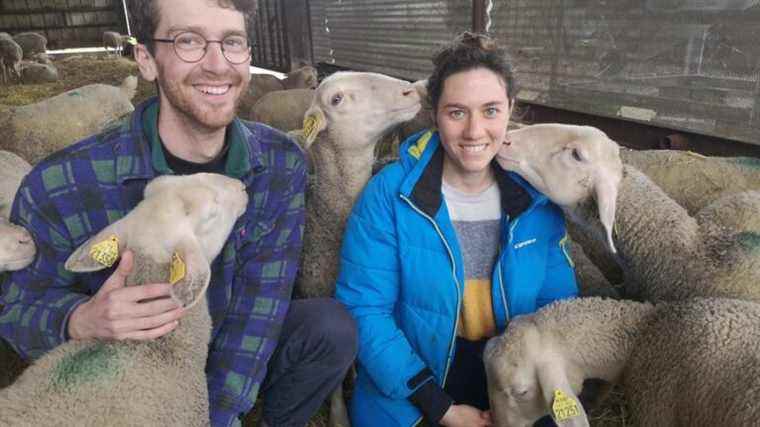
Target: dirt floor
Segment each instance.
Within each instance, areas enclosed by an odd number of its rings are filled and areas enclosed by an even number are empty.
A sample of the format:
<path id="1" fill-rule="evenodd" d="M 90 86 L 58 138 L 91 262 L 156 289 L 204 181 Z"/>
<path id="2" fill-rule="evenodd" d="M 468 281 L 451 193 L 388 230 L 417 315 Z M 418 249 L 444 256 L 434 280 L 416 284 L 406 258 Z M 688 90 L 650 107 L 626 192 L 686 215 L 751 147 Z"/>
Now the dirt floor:
<path id="1" fill-rule="evenodd" d="M 79 55 L 66 58 L 53 59 L 61 77 L 60 82 L 30 85 L 12 84 L 0 90 L 0 108 L 30 104 L 75 88 L 94 83 L 102 83 L 119 85 L 124 78 L 130 75 L 139 75 L 136 63 L 130 59 L 109 57 L 101 55 Z M 590 424 L 596 427 L 617 427 L 629 424 L 627 410 L 622 394 L 614 389 L 605 401 L 603 405 L 589 412 Z M 136 95 L 132 101 L 135 105 L 156 94 L 155 85 L 140 78 Z M 327 423 L 328 406 L 324 405 L 307 427 L 325 427 Z M 244 426 L 251 427 L 258 425 L 260 417 L 260 404 L 245 418 Z"/>

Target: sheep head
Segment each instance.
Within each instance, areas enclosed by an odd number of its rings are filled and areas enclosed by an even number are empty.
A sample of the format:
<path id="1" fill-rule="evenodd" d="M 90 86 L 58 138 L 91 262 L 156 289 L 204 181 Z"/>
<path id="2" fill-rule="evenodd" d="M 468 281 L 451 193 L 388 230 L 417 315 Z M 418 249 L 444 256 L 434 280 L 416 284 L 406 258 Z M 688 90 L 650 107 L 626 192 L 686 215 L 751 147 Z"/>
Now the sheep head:
<path id="1" fill-rule="evenodd" d="M 576 395 L 581 390 L 583 378 L 574 378 L 566 372 L 562 358 L 556 355 L 549 340 L 544 339 L 531 318 L 518 316 L 510 322 L 505 333 L 489 340 L 485 348 L 483 357 L 487 375 L 489 397 L 491 410 L 495 426 L 500 427 L 530 427 L 536 421 L 547 414 L 551 415 L 557 425 L 561 427 L 588 427 L 589 423 L 584 409 Z"/>
<path id="2" fill-rule="evenodd" d="M 34 259 L 36 252 L 36 246 L 30 234 L 25 228 L 13 224 L 9 222 L 4 218 L 0 218 L 0 272 L 5 271 L 12 271 L 21 269 L 29 265 Z"/>
<path id="3" fill-rule="evenodd" d="M 317 88 L 311 105 L 304 117 L 305 148 L 309 148 L 321 132 L 326 131 L 331 133 L 333 142 L 344 142 L 349 144 L 361 141 L 373 146 L 377 143 L 381 136 L 397 125 L 413 118 L 421 107 L 420 96 L 417 90 L 408 82 L 380 74 L 361 72 L 338 72 L 323 80 Z"/>
<path id="4" fill-rule="evenodd" d="M 606 239 L 612 252 L 616 252 L 612 237 L 618 191 L 623 174 L 623 168 L 618 145 L 599 130 L 593 127 L 558 124 L 539 124 L 508 132 L 507 139 L 497 155 L 497 160 L 502 168 L 516 172 L 555 203 L 561 206 L 572 215 L 576 209 L 586 209 L 589 202 L 595 201 L 598 215 L 606 234 Z"/>
<path id="5" fill-rule="evenodd" d="M 304 88 L 315 89 L 318 85 L 318 74 L 315 68 L 309 65 L 305 65 L 289 73 L 285 79 L 283 79 L 283 89 L 291 89 Z"/>
<path id="6" fill-rule="evenodd" d="M 209 284 L 211 263 L 221 250 L 236 220 L 245 210 L 248 200 L 244 184 L 238 180 L 215 174 L 203 173 L 185 176 L 162 176 L 155 179 L 146 186 L 143 199 L 129 214 L 105 228 L 88 240 L 72 253 L 65 263 L 65 269 L 75 272 L 90 272 L 104 269 L 116 262 L 115 256 L 128 249 L 141 253 L 158 265 L 167 266 L 166 282 L 175 282 L 172 295 L 188 309 L 199 301 Z M 141 266 L 135 265 L 132 274 L 139 272 Z"/>

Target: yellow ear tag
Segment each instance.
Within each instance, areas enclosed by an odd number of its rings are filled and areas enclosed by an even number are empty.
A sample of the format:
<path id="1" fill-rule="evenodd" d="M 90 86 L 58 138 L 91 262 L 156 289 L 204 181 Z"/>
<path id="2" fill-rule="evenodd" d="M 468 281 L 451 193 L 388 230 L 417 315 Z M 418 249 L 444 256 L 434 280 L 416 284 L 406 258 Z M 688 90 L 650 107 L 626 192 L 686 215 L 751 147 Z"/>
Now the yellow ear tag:
<path id="1" fill-rule="evenodd" d="M 118 248 L 118 239 L 115 235 L 111 235 L 109 238 L 92 246 L 89 252 L 90 257 L 97 262 L 107 267 L 111 267 L 119 257 Z"/>
<path id="2" fill-rule="evenodd" d="M 319 120 L 316 115 L 310 115 L 305 117 L 303 123 L 303 131 L 306 141 L 313 140 L 318 132 Z"/>
<path id="3" fill-rule="evenodd" d="M 555 389 L 554 394 L 554 400 L 552 406 L 552 411 L 556 422 L 559 422 L 581 415 L 577 402 L 573 399 L 565 394 L 560 389 Z"/>
<path id="4" fill-rule="evenodd" d="M 186 266 L 184 262 L 181 258 L 179 254 L 175 252 L 172 257 L 172 262 L 171 262 L 169 283 L 173 285 L 175 284 L 185 277 L 186 273 Z"/>

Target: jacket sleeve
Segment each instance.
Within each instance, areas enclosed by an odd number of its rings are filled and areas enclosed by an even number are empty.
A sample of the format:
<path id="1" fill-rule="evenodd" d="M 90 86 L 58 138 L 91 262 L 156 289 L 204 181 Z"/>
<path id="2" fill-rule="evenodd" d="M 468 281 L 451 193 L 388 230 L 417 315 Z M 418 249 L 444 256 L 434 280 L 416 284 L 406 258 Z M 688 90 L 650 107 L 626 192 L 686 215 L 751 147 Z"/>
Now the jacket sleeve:
<path id="1" fill-rule="evenodd" d="M 578 297 L 578 289 L 574 269 L 567 249 L 565 246 L 567 235 L 563 216 L 559 208 L 553 205 L 553 215 L 554 219 L 551 233 L 549 238 L 547 258 L 545 279 L 536 301 L 537 309 L 557 300 Z"/>
<path id="2" fill-rule="evenodd" d="M 67 228 L 60 219 L 60 213 L 48 199 L 39 200 L 43 193 L 32 191 L 39 174 L 25 179 L 17 193 L 11 215 L 11 222 L 25 227 L 30 233 L 36 245 L 36 256 L 32 264 L 25 268 L 5 275 L 0 286 L 0 333 L 25 360 L 35 359 L 68 340 L 67 327 L 69 317 L 76 307 L 89 299 L 89 295 L 74 282 L 74 275 L 64 269 L 65 261 L 73 249 Z"/>
<path id="3" fill-rule="evenodd" d="M 358 360 L 382 393 L 394 399 L 405 399 L 427 381 L 421 374 L 428 369 L 395 321 L 394 312 L 401 286 L 398 244 L 393 206 L 393 191 L 384 184 L 384 173 L 374 177 L 368 184 L 349 217 L 342 246 L 340 272 L 336 288 L 336 298 L 346 306 L 357 322 L 359 345 Z"/>
<path id="4" fill-rule="evenodd" d="M 257 223 L 238 257 L 236 279 L 231 288 L 231 300 L 223 321 L 210 346 L 206 370 L 209 390 L 210 416 L 212 426 L 240 426 L 240 418 L 253 407 L 259 390 L 267 371 L 267 364 L 276 347 L 278 339 L 289 305 L 295 276 L 298 268 L 303 239 L 306 172 L 305 162 L 302 157 L 297 161 L 290 159 L 278 167 L 292 170 L 272 179 L 276 184 L 271 184 L 266 204 L 257 214 L 263 214 L 265 219 L 253 218 Z M 287 188 L 282 187 L 282 183 L 288 183 Z M 295 163 L 292 169 L 286 166 Z"/>

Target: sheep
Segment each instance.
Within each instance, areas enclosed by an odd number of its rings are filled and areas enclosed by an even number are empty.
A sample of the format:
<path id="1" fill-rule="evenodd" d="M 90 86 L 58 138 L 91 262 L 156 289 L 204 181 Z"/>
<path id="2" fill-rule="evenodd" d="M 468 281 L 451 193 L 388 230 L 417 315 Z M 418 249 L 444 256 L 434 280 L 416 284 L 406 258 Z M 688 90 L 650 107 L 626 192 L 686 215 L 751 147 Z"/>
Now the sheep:
<path id="1" fill-rule="evenodd" d="M 9 222 L 10 213 L 13 200 L 23 178 L 32 169 L 28 163 L 13 153 L 5 151 L 0 151 L 0 272 L 17 270 L 25 267 L 33 261 L 36 253 L 36 247 L 31 237 L 25 228 L 16 225 Z"/>
<path id="2" fill-rule="evenodd" d="M 256 102 L 252 108 L 248 116 L 250 120 L 260 122 L 286 132 L 301 129 L 305 112 L 310 107 L 315 91 L 312 89 L 288 89 L 274 91 L 267 93 Z"/>
<path id="3" fill-rule="evenodd" d="M 503 168 L 517 172 L 564 210 L 569 221 L 588 231 L 593 238 L 606 242 L 612 253 L 616 252 L 625 273 L 627 295 L 650 300 L 678 300 L 696 296 L 737 298 L 760 301 L 760 234 L 750 231 L 730 229 L 708 215 L 692 216 L 640 171 L 627 164 L 624 168 L 620 159 L 618 146 L 602 132 L 592 127 L 552 124 L 533 125 L 508 133 L 511 143 L 504 143 L 496 159 Z M 720 212 L 728 216 L 732 212 Z"/>
<path id="4" fill-rule="evenodd" d="M 109 54 L 109 48 L 114 48 L 114 56 L 121 56 L 124 49 L 125 44 L 129 42 L 130 36 L 126 35 L 123 35 L 118 32 L 112 31 L 104 31 L 102 37 L 103 48 L 105 49 L 107 54 Z"/>
<path id="5" fill-rule="evenodd" d="M 55 82 L 59 80 L 60 78 L 57 68 L 51 63 L 41 63 L 30 61 L 23 61 L 21 67 L 21 81 L 25 84 L 35 84 Z"/>
<path id="6" fill-rule="evenodd" d="M 7 84 L 9 82 L 9 78 L 8 74 L 12 75 L 16 75 L 17 79 L 21 79 L 21 62 L 23 55 L 22 49 L 11 37 L 0 37 L 0 68 L 2 69 L 3 77 L 3 84 Z"/>
<path id="7" fill-rule="evenodd" d="M 295 294 L 304 297 L 333 296 L 338 273 L 340 248 L 347 218 L 355 201 L 372 174 L 375 146 L 389 129 L 402 122 L 410 119 L 421 109 L 420 95 L 410 83 L 377 73 L 338 72 L 325 79 L 316 90 L 311 105 L 305 114 L 302 145 L 309 153 L 315 179 L 308 186 L 306 197 L 306 212 L 303 253 L 295 285 Z M 330 426 L 350 426 L 341 386 L 331 395 Z"/>
<path id="8" fill-rule="evenodd" d="M 133 253 L 134 267 L 127 279 L 126 286 L 167 281 L 178 272 L 172 296 L 188 310 L 175 330 L 161 338 L 150 341 L 71 340 L 57 347 L 33 363 L 14 384 L 0 391 L 0 425 L 46 425 L 52 421 L 64 425 L 161 425 L 206 426 L 210 423 L 205 365 L 211 334 L 211 321 L 204 295 L 211 278 L 210 264 L 221 250 L 236 220 L 245 210 L 248 198 L 242 181 L 215 174 L 198 174 L 185 176 L 160 176 L 145 187 L 144 198 L 129 214 L 104 229 L 78 247 L 65 262 L 65 269 L 76 272 L 89 272 L 107 268 L 91 254 L 94 247 L 115 238 L 119 254 L 128 249 Z"/>
<path id="9" fill-rule="evenodd" d="M 505 333 L 488 341 L 484 353 L 492 415 L 496 426 L 529 426 L 544 414 L 551 414 L 559 426 L 589 426 L 586 412 L 577 397 L 584 379 L 597 378 L 612 383 L 621 383 L 632 415 L 634 426 L 706 426 L 729 425 L 746 426 L 755 425 L 760 412 L 753 396 L 760 390 L 760 363 L 755 355 L 760 337 L 760 306 L 751 302 L 727 299 L 696 299 L 653 305 L 645 303 L 594 298 L 581 298 L 556 302 L 531 315 L 517 317 L 510 322 Z"/>
<path id="10" fill-rule="evenodd" d="M 72 90 L 34 104 L 10 108 L 0 112 L 0 149 L 11 151 L 33 164 L 54 152 L 86 137 L 99 132 L 118 123 L 119 119 L 134 110 L 130 100 L 134 96 L 137 85 L 137 78 L 129 75 L 119 87 L 102 84 L 89 85 Z"/>
<path id="11" fill-rule="evenodd" d="M 760 191 L 760 159 L 745 157 L 707 157 L 695 153 L 670 150 L 627 150 L 621 150 L 621 156 L 624 163 L 635 167 L 644 173 L 671 197 L 693 215 L 719 197 L 746 191 Z"/>
<path id="12" fill-rule="evenodd" d="M 14 35 L 13 38 L 21 47 L 23 51 L 23 59 L 30 59 L 34 54 L 45 53 L 47 49 L 47 39 L 41 34 L 33 32 L 25 32 Z"/>
<path id="13" fill-rule="evenodd" d="M 283 80 L 269 74 L 252 74 L 248 90 L 241 98 L 239 111 L 244 112 L 249 112 L 253 106 L 261 97 L 270 92 L 274 91 L 292 89 L 315 89 L 318 84 L 317 70 L 313 67 L 307 65 L 289 72 Z"/>

